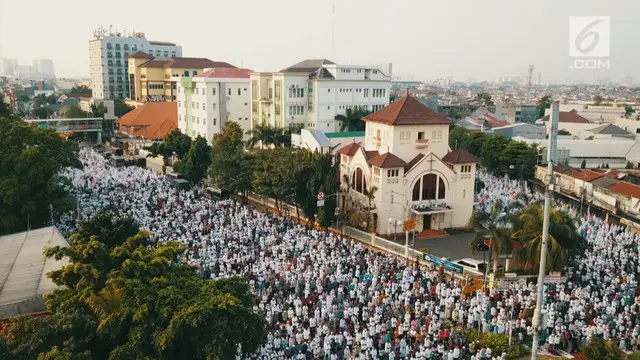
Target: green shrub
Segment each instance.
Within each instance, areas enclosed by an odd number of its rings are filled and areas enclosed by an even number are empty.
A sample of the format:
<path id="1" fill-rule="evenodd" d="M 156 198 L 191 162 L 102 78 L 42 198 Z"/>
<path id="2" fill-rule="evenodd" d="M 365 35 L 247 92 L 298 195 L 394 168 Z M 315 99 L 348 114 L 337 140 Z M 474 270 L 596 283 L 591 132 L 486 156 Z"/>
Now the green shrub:
<path id="1" fill-rule="evenodd" d="M 594 338 L 587 344 L 583 346 L 579 351 L 586 356 L 589 360 L 620 360 L 624 359 L 624 355 L 620 348 L 612 341 L 606 341 L 600 338 Z"/>
<path id="2" fill-rule="evenodd" d="M 525 355 L 529 352 L 518 342 L 516 338 L 512 338 L 512 344 L 510 348 L 508 342 L 508 335 L 481 332 L 474 330 L 462 331 L 467 338 L 469 342 L 477 342 L 476 348 L 491 348 L 493 354 L 498 354 L 506 353 L 508 359 L 516 359 Z"/>

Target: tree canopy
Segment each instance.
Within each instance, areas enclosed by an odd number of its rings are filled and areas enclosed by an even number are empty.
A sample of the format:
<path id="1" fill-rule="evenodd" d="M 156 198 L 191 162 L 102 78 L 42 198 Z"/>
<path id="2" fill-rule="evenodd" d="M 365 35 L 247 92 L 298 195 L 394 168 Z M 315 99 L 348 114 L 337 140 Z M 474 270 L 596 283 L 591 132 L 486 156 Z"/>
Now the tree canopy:
<path id="1" fill-rule="evenodd" d="M 146 149 L 151 152 L 151 156 L 161 156 L 167 159 L 174 155 L 178 157 L 181 161 L 189 151 L 191 147 L 192 140 L 189 136 L 182 133 L 179 129 L 175 129 L 164 138 L 162 142 L 156 142 Z"/>
<path id="2" fill-rule="evenodd" d="M 73 94 L 78 94 L 91 96 L 92 94 L 92 90 L 90 89 L 85 85 L 81 85 L 72 87 L 70 93 Z"/>
<path id="3" fill-rule="evenodd" d="M 191 144 L 189 150 L 180 163 L 178 171 L 188 180 L 193 184 L 200 182 L 206 175 L 211 162 L 211 149 L 203 137 L 198 136 Z"/>
<path id="4" fill-rule="evenodd" d="M 68 166 L 81 167 L 77 156 L 79 150 L 77 144 L 63 140 L 52 130 L 46 130 L 30 125 L 19 119 L 0 118 L 0 187 L 0 234 L 12 233 L 26 230 L 28 226 L 39 227 L 50 224 L 50 205 L 56 214 L 73 208 L 74 202 L 65 189 L 63 179 L 57 175 L 61 169 Z"/>
<path id="5" fill-rule="evenodd" d="M 244 355 L 256 350 L 265 338 L 264 319 L 252 311 L 253 298 L 245 281 L 237 278 L 203 281 L 194 267 L 179 264 L 186 248 L 175 241 L 148 247 L 150 233 L 139 231 L 129 218 L 108 219 L 107 215 L 81 222 L 79 232 L 71 236 L 71 246 L 46 249 L 45 255 L 57 258 L 68 257 L 70 264 L 47 274 L 60 288 L 45 297 L 49 317 L 19 317 L 13 320 L 8 332 L 7 343 L 0 347 L 8 359 L 225 359 L 235 358 L 239 347 Z M 115 234 L 113 228 L 120 229 Z"/>
<path id="6" fill-rule="evenodd" d="M 116 117 L 120 117 L 133 110 L 135 108 L 134 107 L 127 105 L 124 101 L 124 100 L 116 98 L 115 100 L 114 98 L 114 112 Z"/>
<path id="7" fill-rule="evenodd" d="M 212 141 L 211 162 L 209 169 L 209 176 L 212 182 L 221 189 L 233 194 L 240 193 L 245 193 L 251 189 L 252 185 L 252 155 L 243 151 L 243 138 L 242 130 L 239 124 L 235 122 L 227 122 L 220 133 L 215 135 Z"/>
<path id="8" fill-rule="evenodd" d="M 366 113 L 349 107 L 344 115 L 340 114 L 335 116 L 335 120 L 340 121 L 340 131 L 365 131 L 365 122 L 361 119 L 368 114 Z"/>

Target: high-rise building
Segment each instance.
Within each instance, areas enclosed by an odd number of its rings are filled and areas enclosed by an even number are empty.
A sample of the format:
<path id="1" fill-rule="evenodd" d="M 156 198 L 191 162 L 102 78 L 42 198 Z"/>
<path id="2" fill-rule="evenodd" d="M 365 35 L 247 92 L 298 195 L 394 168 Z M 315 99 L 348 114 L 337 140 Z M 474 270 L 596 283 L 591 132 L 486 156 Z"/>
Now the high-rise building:
<path id="1" fill-rule="evenodd" d="M 33 69 L 34 73 L 41 77 L 46 78 L 54 78 L 54 70 L 53 61 L 49 59 L 37 59 L 33 61 Z"/>
<path id="2" fill-rule="evenodd" d="M 16 59 L 12 59 L 0 58 L 0 75 L 10 76 L 14 76 L 14 74 L 17 70 L 18 66 L 18 63 Z"/>
<path id="3" fill-rule="evenodd" d="M 269 73 L 251 73 L 251 127 L 266 124 L 279 128 L 285 128 L 293 124 L 299 124 L 307 128 L 314 128 L 327 133 L 340 130 L 340 123 L 335 120 L 336 116 L 346 114 L 348 109 L 371 112 L 380 110 L 389 104 L 390 96 L 391 76 L 377 67 L 365 66 L 339 65 L 326 59 L 314 59 L 303 61 L 277 72 Z"/>
<path id="4" fill-rule="evenodd" d="M 129 93 L 128 68 L 128 58 L 130 54 L 140 51 L 156 57 L 182 57 L 182 47 L 170 42 L 150 41 L 146 39 L 144 33 L 134 33 L 126 35 L 117 32 L 107 31 L 101 28 L 94 32 L 94 39 L 89 41 L 91 79 L 94 97 L 101 99 L 126 98 Z"/>

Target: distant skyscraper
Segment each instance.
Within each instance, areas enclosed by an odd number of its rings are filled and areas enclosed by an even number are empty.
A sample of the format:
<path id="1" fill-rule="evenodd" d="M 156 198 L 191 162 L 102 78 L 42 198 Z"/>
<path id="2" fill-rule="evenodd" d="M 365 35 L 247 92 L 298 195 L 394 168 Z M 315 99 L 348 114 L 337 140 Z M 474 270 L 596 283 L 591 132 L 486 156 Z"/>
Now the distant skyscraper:
<path id="1" fill-rule="evenodd" d="M 103 99 L 124 98 L 128 96 L 129 90 L 128 67 L 128 55 L 138 52 L 142 52 L 157 57 L 182 57 L 182 47 L 170 42 L 150 41 L 146 39 L 144 33 L 122 34 L 118 32 L 100 28 L 94 32 L 94 39 L 90 40 L 90 68 L 93 94 L 95 98 Z"/>
<path id="2" fill-rule="evenodd" d="M 0 58 L 0 75 L 10 76 L 14 76 L 15 71 L 17 70 L 18 64 L 17 60 L 13 59 L 10 59 Z"/>
<path id="3" fill-rule="evenodd" d="M 46 78 L 50 78 L 54 77 L 54 68 L 52 60 L 48 59 L 38 59 L 33 61 L 33 65 L 34 73 L 42 77 Z"/>

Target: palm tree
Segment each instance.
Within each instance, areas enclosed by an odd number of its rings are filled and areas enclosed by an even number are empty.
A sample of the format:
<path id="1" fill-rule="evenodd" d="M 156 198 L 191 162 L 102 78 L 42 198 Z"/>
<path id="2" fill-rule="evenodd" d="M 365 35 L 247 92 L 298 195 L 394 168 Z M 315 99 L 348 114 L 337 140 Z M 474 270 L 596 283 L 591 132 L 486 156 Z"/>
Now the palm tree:
<path id="1" fill-rule="evenodd" d="M 351 186 L 351 182 L 349 176 L 343 173 L 342 178 L 342 183 L 343 185 L 341 191 L 343 194 L 343 202 L 342 200 L 343 208 L 343 213 L 346 213 Z"/>
<path id="2" fill-rule="evenodd" d="M 523 244 L 523 248 L 517 252 L 517 256 L 523 263 L 526 269 L 533 270 L 540 267 L 540 252 L 542 244 L 542 232 L 544 217 L 544 212 L 542 208 L 539 204 L 529 205 L 519 216 L 518 222 L 514 224 L 514 229 L 513 238 Z M 546 271 L 559 271 L 563 269 L 567 261 L 567 251 L 575 248 L 578 237 L 575 223 L 566 213 L 553 209 L 550 215 L 548 246 Z"/>
<path id="3" fill-rule="evenodd" d="M 480 245 L 484 243 L 486 239 L 490 239 L 490 249 L 494 257 L 493 272 L 497 272 L 498 268 L 499 255 L 509 255 L 512 251 L 511 229 L 509 229 L 510 221 L 512 217 L 512 208 L 503 206 L 503 201 L 496 200 L 491 208 L 489 212 L 475 212 L 472 218 L 472 222 L 478 225 L 482 230 L 478 232 L 476 236 L 470 244 L 471 251 L 475 253 Z"/>
<path id="4" fill-rule="evenodd" d="M 364 194 L 367 198 L 368 202 L 368 207 L 369 215 L 367 219 L 367 229 L 370 230 L 370 227 L 373 221 L 372 217 L 373 215 L 372 203 L 375 197 L 375 193 L 376 193 L 378 189 L 376 186 L 372 185 L 368 187 L 370 188 L 364 190 Z"/>
<path id="5" fill-rule="evenodd" d="M 341 123 L 340 132 L 345 131 L 345 129 L 348 131 L 365 131 L 365 124 L 362 118 L 367 114 L 363 112 L 349 108 L 346 111 L 345 115 L 340 114 L 335 116 L 335 120 L 340 121 Z"/>
<path id="6" fill-rule="evenodd" d="M 250 130 L 245 133 L 251 137 L 247 141 L 247 147 L 254 148 L 258 144 L 260 144 L 260 149 L 264 148 L 264 146 L 272 143 L 271 141 L 273 137 L 273 129 L 268 125 L 263 123 L 254 127 Z"/>
<path id="7" fill-rule="evenodd" d="M 108 282 L 104 288 L 97 294 L 92 296 L 86 300 L 86 303 L 92 311 L 97 317 L 100 322 L 97 329 L 98 333 L 102 331 L 113 321 L 122 315 L 122 291 L 111 282 Z"/>

